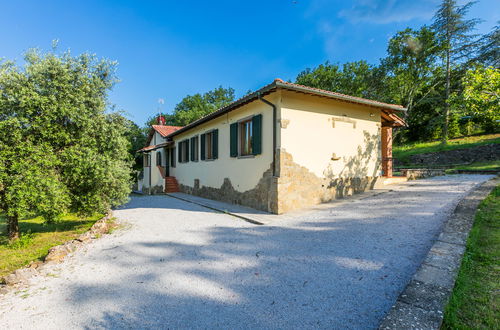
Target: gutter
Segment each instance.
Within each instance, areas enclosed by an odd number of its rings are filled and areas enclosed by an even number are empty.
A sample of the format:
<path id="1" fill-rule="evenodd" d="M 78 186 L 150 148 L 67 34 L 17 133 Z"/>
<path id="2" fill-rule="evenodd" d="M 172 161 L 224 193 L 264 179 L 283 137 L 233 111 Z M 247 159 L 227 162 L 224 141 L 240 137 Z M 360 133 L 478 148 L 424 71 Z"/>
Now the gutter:
<path id="1" fill-rule="evenodd" d="M 261 92 L 257 92 L 258 99 L 264 103 L 272 107 L 273 111 L 273 161 L 272 165 L 273 171 L 273 177 L 279 177 L 279 175 L 277 175 L 276 165 L 277 161 L 276 162 L 277 154 L 276 150 L 277 148 L 277 131 L 276 127 L 277 123 L 277 110 L 276 105 L 270 102 L 262 97 Z"/>

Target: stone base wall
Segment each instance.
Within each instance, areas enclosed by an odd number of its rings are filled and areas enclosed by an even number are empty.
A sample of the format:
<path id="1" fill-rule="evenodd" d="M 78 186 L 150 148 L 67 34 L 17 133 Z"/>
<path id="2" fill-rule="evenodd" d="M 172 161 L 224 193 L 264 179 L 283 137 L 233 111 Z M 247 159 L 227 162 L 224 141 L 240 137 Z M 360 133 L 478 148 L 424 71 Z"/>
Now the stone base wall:
<path id="1" fill-rule="evenodd" d="M 164 193 L 164 187 L 159 185 L 155 186 L 150 187 L 152 188 L 147 187 L 143 187 L 142 192 L 145 194 L 159 194 Z"/>
<path id="2" fill-rule="evenodd" d="M 186 193 L 206 198 L 217 200 L 234 204 L 247 206 L 253 208 L 273 213 L 277 213 L 277 180 L 272 175 L 272 168 L 269 168 L 262 176 L 255 188 L 242 192 L 235 190 L 231 182 L 230 178 L 225 178 L 223 183 L 220 188 L 216 188 L 200 185 L 199 179 L 194 179 L 194 185 L 193 187 L 181 184 L 179 186 L 180 191 Z"/>
<path id="3" fill-rule="evenodd" d="M 225 178 L 220 188 L 203 186 L 199 179 L 193 178 L 193 186 L 180 184 L 179 188 L 181 192 L 215 200 L 241 205 L 277 214 L 285 213 L 290 211 L 308 207 L 372 189 L 376 183 L 377 177 L 347 178 L 320 178 L 304 167 L 293 162 L 293 157 L 284 150 L 280 150 L 277 156 L 279 177 L 272 177 L 272 165 L 263 175 L 256 187 L 244 192 L 237 191 L 232 184 L 230 178 Z"/>
<path id="4" fill-rule="evenodd" d="M 295 163 L 291 154 L 288 153 L 282 149 L 279 153 L 280 172 L 280 176 L 278 180 L 278 209 L 276 213 L 280 214 L 330 201 L 357 193 L 363 192 L 373 188 L 378 177 L 348 178 L 320 178 L 306 168 Z"/>

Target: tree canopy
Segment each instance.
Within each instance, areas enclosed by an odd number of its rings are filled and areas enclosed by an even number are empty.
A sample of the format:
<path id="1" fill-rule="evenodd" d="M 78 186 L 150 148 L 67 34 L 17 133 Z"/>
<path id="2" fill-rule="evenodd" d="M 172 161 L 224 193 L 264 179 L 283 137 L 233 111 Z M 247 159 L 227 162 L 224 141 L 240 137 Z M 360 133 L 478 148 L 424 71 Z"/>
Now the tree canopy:
<path id="1" fill-rule="evenodd" d="M 36 50 L 29 50 L 24 57 L 25 65 L 21 67 L 11 62 L 1 63 L 0 70 L 0 207 L 7 215 L 10 238 L 18 237 L 18 218 L 34 214 L 41 215 L 48 221 L 55 221 L 59 215 L 71 210 L 84 214 L 107 211 L 110 207 L 126 202 L 130 190 L 131 159 L 128 151 L 129 143 L 125 135 L 127 123 L 124 117 L 118 113 L 107 111 L 109 107 L 107 94 L 117 80 L 115 74 L 116 62 L 98 59 L 95 55 L 85 54 L 73 57 L 69 51 L 59 55 L 54 52 L 43 53 Z"/>

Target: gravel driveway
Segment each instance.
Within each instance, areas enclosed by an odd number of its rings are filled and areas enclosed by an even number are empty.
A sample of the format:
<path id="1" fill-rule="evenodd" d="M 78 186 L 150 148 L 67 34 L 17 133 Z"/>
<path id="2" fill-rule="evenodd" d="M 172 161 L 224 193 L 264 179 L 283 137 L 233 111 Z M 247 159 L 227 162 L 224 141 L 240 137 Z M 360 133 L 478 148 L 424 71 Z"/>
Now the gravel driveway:
<path id="1" fill-rule="evenodd" d="M 461 175 L 420 180 L 394 187 L 393 191 L 351 201 L 271 225 L 257 226 L 228 215 L 213 212 L 200 206 L 165 196 L 133 197 L 129 204 L 114 213 L 127 227 L 92 243 L 56 267 L 48 277 L 37 277 L 29 290 L 0 297 L 0 323 L 2 328 L 68 329 L 73 328 L 209 328 L 375 328 L 402 290 L 426 254 L 447 216 L 462 197 L 476 185 L 487 180 L 489 176 Z"/>

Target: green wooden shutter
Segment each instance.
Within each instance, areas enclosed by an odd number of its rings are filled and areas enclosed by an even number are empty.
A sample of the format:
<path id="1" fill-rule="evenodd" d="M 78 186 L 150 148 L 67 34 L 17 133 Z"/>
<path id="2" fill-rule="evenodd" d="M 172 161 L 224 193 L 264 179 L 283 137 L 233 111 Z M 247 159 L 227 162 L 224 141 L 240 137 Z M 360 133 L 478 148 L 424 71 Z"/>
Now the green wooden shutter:
<path id="1" fill-rule="evenodd" d="M 213 150 L 212 151 L 213 159 L 217 159 L 218 157 L 218 129 L 217 129 L 212 132 L 212 136 L 213 140 L 212 145 Z"/>
<path id="2" fill-rule="evenodd" d="M 185 144 L 185 150 L 186 160 L 184 161 L 189 162 L 190 159 L 189 154 L 190 148 L 189 150 L 190 144 L 190 140 L 188 139 L 186 139 Z"/>
<path id="3" fill-rule="evenodd" d="M 181 163 L 182 159 L 181 160 L 182 148 L 183 147 L 182 143 L 179 143 L 177 147 L 178 151 L 178 162 Z"/>
<path id="4" fill-rule="evenodd" d="M 196 160 L 194 158 L 194 137 L 192 137 L 191 139 L 190 137 L 191 144 L 190 153 L 190 157 L 191 161 L 192 161 Z"/>
<path id="5" fill-rule="evenodd" d="M 238 123 L 234 123 L 230 125 L 230 157 L 237 157 L 238 155 Z"/>
<path id="6" fill-rule="evenodd" d="M 262 116 L 263 115 L 259 114 L 252 118 L 252 151 L 253 155 L 257 155 L 262 153 Z"/>
<path id="7" fill-rule="evenodd" d="M 201 160 L 205 160 L 206 159 L 205 150 L 205 138 L 206 138 L 205 134 L 202 134 L 201 137 Z"/>

